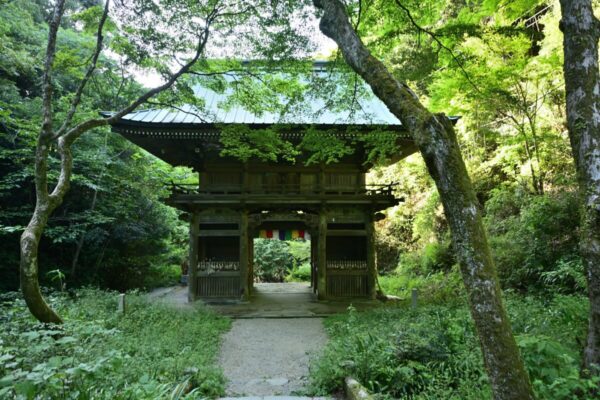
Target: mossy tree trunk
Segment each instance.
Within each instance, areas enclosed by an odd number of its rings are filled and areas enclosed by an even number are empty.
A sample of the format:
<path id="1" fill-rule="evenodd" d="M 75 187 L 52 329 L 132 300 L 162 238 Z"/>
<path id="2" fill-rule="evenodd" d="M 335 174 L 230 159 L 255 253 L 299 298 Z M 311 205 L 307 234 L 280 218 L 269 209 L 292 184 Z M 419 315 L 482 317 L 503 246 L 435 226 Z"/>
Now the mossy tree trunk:
<path id="1" fill-rule="evenodd" d="M 584 352 L 583 365 L 588 372 L 600 375 L 600 83 L 598 57 L 598 41 L 600 37 L 600 23 L 594 16 L 591 0 L 561 0 L 562 19 L 560 25 L 564 35 L 564 72 L 566 91 L 567 121 L 570 140 L 578 177 L 581 203 L 582 225 L 580 235 L 580 248 L 587 275 L 590 305 L 588 338 Z"/>
<path id="2" fill-rule="evenodd" d="M 381 61 L 373 57 L 357 35 L 350 23 L 344 5 L 338 0 L 314 0 L 316 7 L 324 11 L 320 24 L 321 31 L 337 43 L 349 65 L 370 85 L 374 92 L 400 120 L 409 131 L 419 148 L 429 171 L 435 182 L 451 229 L 453 242 L 460 265 L 463 279 L 468 295 L 471 313 L 477 329 L 485 364 L 495 399 L 525 400 L 534 398 L 529 378 L 519 353 L 503 303 L 496 272 L 482 222 L 480 209 L 458 145 L 453 126 L 446 116 L 433 114 L 426 109 L 408 87 L 394 78 Z"/>

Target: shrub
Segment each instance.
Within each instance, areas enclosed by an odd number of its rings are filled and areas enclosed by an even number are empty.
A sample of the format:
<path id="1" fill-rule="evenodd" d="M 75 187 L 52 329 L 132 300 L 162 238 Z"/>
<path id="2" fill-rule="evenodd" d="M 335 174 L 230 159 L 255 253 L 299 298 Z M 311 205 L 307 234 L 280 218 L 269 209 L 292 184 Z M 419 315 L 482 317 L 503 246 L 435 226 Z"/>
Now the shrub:
<path id="1" fill-rule="evenodd" d="M 288 275 L 293 275 L 299 273 L 305 276 L 306 268 L 301 266 L 308 264 L 308 279 L 310 279 L 310 241 L 298 240 L 285 241 L 266 239 L 256 239 L 254 243 L 254 272 L 256 277 L 263 282 L 283 282 Z M 296 276 L 289 278 L 292 280 L 302 280 L 301 276 Z M 299 265 L 304 268 L 302 272 L 298 271 L 295 267 Z"/>
<path id="2" fill-rule="evenodd" d="M 437 272 L 424 275 L 407 270 L 404 266 L 400 266 L 394 273 L 383 276 L 378 276 L 379 284 L 384 293 L 392 295 L 398 296 L 404 299 L 409 299 L 413 289 L 419 289 L 419 302 L 432 303 L 440 303 L 453 302 L 463 297 L 464 290 L 461 276 L 457 264 L 448 272 Z"/>
<path id="3" fill-rule="evenodd" d="M 228 320 L 201 308 L 180 311 L 158 304 L 146 302 L 145 297 L 134 293 L 128 295 L 128 313 L 121 315 L 116 313 L 116 293 L 87 289 L 74 292 L 70 295 L 52 295 L 47 298 L 65 319 L 65 323 L 59 326 L 42 324 L 33 321 L 22 300 L 5 296 L 0 306 L 0 390 L 0 398 L 139 399 L 195 398 L 218 397 L 224 393 L 224 378 L 215 363 L 220 334 L 230 326 Z"/>
<path id="4" fill-rule="evenodd" d="M 567 191 L 550 193 L 543 195 L 529 195 L 509 186 L 493 190 L 490 199 L 486 204 L 486 225 L 490 233 L 490 242 L 501 279 L 505 287 L 520 289 L 543 289 L 550 281 L 555 288 L 568 293 L 583 292 L 584 288 L 580 281 L 578 248 L 579 210 L 576 193 Z"/>
<path id="5" fill-rule="evenodd" d="M 150 289 L 160 287 L 171 286 L 176 284 L 180 281 L 181 275 L 181 266 L 176 264 L 170 264 L 166 265 L 152 265 L 147 273 L 143 278 L 144 286 L 146 289 Z"/>
<path id="6" fill-rule="evenodd" d="M 290 274 L 286 277 L 286 281 L 291 282 L 306 282 L 311 280 L 311 267 L 310 263 L 304 263 L 298 267 L 293 269 Z"/>
<path id="7" fill-rule="evenodd" d="M 254 243 L 254 276 L 263 282 L 283 282 L 286 275 L 292 270 L 293 266 L 294 260 L 289 250 L 289 244 L 285 241 L 265 239 L 256 239 Z"/>
<path id="8" fill-rule="evenodd" d="M 424 305 L 413 311 L 402 305 L 360 312 L 350 309 L 347 314 L 335 316 L 326 320 L 326 328 L 331 338 L 321 357 L 313 361 L 311 368 L 311 390 L 313 394 L 328 394 L 339 390 L 346 376 L 354 376 L 381 399 L 471 399 L 492 398 L 475 330 L 467 307 L 461 300 L 440 305 Z M 592 399 L 584 395 L 597 382 L 579 377 L 580 342 L 585 337 L 588 303 L 584 297 L 559 295 L 551 299 L 508 295 L 507 306 L 524 360 L 532 379 L 537 397 L 541 399 Z"/>

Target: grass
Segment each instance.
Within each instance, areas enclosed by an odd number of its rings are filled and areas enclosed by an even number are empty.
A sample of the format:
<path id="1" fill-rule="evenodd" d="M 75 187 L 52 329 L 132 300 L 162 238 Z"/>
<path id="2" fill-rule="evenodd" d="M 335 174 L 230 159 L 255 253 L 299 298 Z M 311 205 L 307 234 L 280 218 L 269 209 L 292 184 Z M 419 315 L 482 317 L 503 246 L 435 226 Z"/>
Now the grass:
<path id="1" fill-rule="evenodd" d="M 193 310 L 175 310 L 159 304 L 147 302 L 143 296 L 133 293 L 128 295 L 127 314 L 121 315 L 116 312 L 117 293 L 89 289 L 76 291 L 73 297 L 62 294 L 49 296 L 49 301 L 66 321 L 60 326 L 40 324 L 33 320 L 22 301 L 13 295 L 3 295 L 0 318 L 0 398 L 105 399 L 142 399 L 213 398 L 224 393 L 224 378 L 215 361 L 221 334 L 230 327 L 229 320 L 199 307 Z"/>
<path id="2" fill-rule="evenodd" d="M 473 399 L 492 398 L 484 367 L 477 337 L 466 305 L 460 300 L 452 303 L 426 304 L 413 311 L 401 304 L 363 312 L 353 311 L 326 319 L 326 328 L 331 338 L 323 354 L 311 366 L 311 395 L 334 393 L 341 388 L 344 377 L 353 375 L 380 399 Z M 556 296 L 550 299 L 517 296 L 511 293 L 506 299 L 515 334 L 538 398 L 556 400 L 577 398 L 592 399 L 583 395 L 596 383 L 579 377 L 580 354 L 586 328 L 588 303 L 583 296 Z"/>

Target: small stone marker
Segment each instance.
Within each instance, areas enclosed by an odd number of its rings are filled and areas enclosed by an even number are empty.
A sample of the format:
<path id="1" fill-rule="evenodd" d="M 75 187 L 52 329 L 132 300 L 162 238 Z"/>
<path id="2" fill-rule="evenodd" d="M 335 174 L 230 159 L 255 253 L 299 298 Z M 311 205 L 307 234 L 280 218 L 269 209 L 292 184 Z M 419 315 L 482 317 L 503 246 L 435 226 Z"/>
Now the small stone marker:
<path id="1" fill-rule="evenodd" d="M 118 301 L 118 309 L 117 309 L 119 313 L 124 314 L 126 310 L 126 307 L 125 294 L 119 294 Z"/>
<path id="2" fill-rule="evenodd" d="M 418 289 L 413 288 L 411 294 L 411 307 L 412 309 L 416 309 L 417 308 L 418 300 Z"/>

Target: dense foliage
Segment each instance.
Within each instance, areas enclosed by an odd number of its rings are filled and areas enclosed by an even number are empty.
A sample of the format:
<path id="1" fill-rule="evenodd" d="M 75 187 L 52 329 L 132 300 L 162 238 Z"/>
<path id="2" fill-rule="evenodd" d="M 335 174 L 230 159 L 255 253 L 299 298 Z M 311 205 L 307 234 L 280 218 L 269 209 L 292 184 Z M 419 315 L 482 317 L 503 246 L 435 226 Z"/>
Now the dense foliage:
<path id="1" fill-rule="evenodd" d="M 171 179 L 186 179 L 186 171 L 178 172 L 107 129 L 97 129 L 76 142 L 73 153 L 75 169 L 71 190 L 64 203 L 53 215 L 41 243 L 40 267 L 42 280 L 49 282 L 47 272 L 59 269 L 65 275 L 69 286 L 90 283 L 121 290 L 167 283 L 176 279 L 177 267 L 184 258 L 185 223 L 179 222 L 177 212 L 158 201 L 164 195 L 163 184 Z M 19 237 L 31 214 L 35 200 L 33 180 L 34 151 L 41 118 L 40 70 L 47 38 L 48 3 L 42 1 L 21 0 L 4 2 L 0 8 L 0 207 L 0 256 L 3 261 L 0 265 L 0 291 L 18 288 Z M 81 79 L 85 58 L 95 42 L 92 31 L 85 26 L 87 22 L 92 21 L 96 11 L 95 2 L 69 2 L 69 8 L 59 40 L 55 72 L 56 93 L 64 96 L 56 106 L 58 113 L 64 112 L 68 95 Z M 120 107 L 141 90 L 134 80 L 122 80 L 122 67 L 116 61 L 102 58 L 98 73 L 82 107 L 91 114 Z M 58 153 L 51 151 L 49 165 L 54 168 L 59 162 Z M 58 176 L 51 174 L 50 179 L 54 183 Z"/>
<path id="2" fill-rule="evenodd" d="M 434 110 L 462 116 L 457 125 L 462 152 L 486 216 L 485 220 L 493 253 L 503 286 L 525 292 L 530 291 L 543 292 L 549 289 L 566 293 L 583 293 L 586 289 L 583 269 L 578 247 L 580 221 L 574 169 L 565 125 L 562 67 L 561 37 L 558 28 L 560 14 L 559 3 L 534 0 L 512 3 L 508 7 L 492 0 L 466 5 L 451 2 L 390 2 L 382 0 L 362 11 L 361 27 L 375 53 L 387 54 L 385 61 L 398 77 L 411 82 L 419 95 Z M 381 281 L 391 289 L 436 286 L 454 283 L 451 272 L 455 261 L 448 228 L 437 192 L 420 158 L 413 156 L 401 163 L 381 168 L 371 175 L 373 181 L 400 181 L 399 194 L 404 196 L 406 202 L 388 212 L 388 218 L 378 225 L 378 255 L 380 271 L 388 276 Z M 392 14 L 400 21 L 398 25 L 384 25 L 378 16 L 385 13 L 387 22 Z"/>
<path id="3" fill-rule="evenodd" d="M 584 273 L 578 250 L 579 216 L 574 175 L 565 126 L 558 2 L 544 0 L 459 2 L 453 1 L 371 0 L 353 9 L 357 28 L 371 50 L 433 110 L 461 116 L 457 129 L 463 154 L 485 212 L 490 242 L 503 286 L 511 292 L 507 306 L 538 396 L 545 399 L 583 397 L 593 381 L 580 379 L 578 369 L 588 303 L 579 295 L 585 291 Z M 401 182 L 397 192 L 406 202 L 386 212 L 388 219 L 378 223 L 378 258 L 382 290 L 406 298 L 414 287 L 429 295 L 423 301 L 436 304 L 413 311 L 399 307 L 335 317 L 327 325 L 333 341 L 313 369 L 313 390 L 325 394 L 338 389 L 344 376 L 353 375 L 384 398 L 485 398 L 490 396 L 473 325 L 463 304 L 447 305 L 464 294 L 439 197 L 419 157 L 413 156 L 399 164 L 379 167 L 371 176 L 372 181 Z M 27 397 L 161 398 L 193 390 L 190 397 L 221 395 L 223 380 L 212 364 L 219 336 L 228 322 L 202 311 L 183 313 L 148 305 L 134 295 L 128 315 L 115 315 L 114 294 L 86 290 L 51 296 L 51 302 L 68 321 L 62 328 L 35 324 L 27 315 L 21 301 L 9 298 L 1 305 L 0 358 L 0 397 L 17 394 Z M 51 219 L 42 241 L 39 260 L 42 280 L 61 288 L 89 283 L 119 290 L 174 282 L 186 247 L 186 229 L 177 212 L 159 202 L 164 181 L 196 179 L 187 171 L 173 169 L 106 129 L 95 129 L 75 144 L 75 172 L 70 193 Z M 0 0 L 0 280 L 0 292 L 18 288 L 18 237 L 31 214 L 34 200 L 32 169 L 35 143 L 41 119 L 40 74 L 51 2 L 39 0 Z M 98 14 L 97 1 L 71 1 L 59 40 L 55 71 L 58 115 L 63 114 L 94 42 L 91 26 Z M 254 268 L 258 279 L 269 282 L 310 278 L 309 253 L 298 242 L 256 241 Z M 103 57 L 82 109 L 89 114 L 120 107 L 142 90 L 134 79 L 122 80 L 120 74 L 129 67 Z M 275 129 L 223 133 L 224 156 L 270 160 L 295 156 L 299 150 L 282 140 Z M 265 82 L 242 78 L 233 101 L 251 104 L 258 113 L 277 110 L 278 96 L 270 96 L 272 87 L 297 100 L 303 97 L 304 86 L 276 74 Z M 300 147 L 310 153 L 307 163 L 330 162 L 354 150 L 348 144 L 309 129 Z M 250 44 L 287 55 L 307 45 L 300 37 L 295 48 L 284 46 L 295 31 L 282 31 L 270 41 Z M 368 161 L 380 161 L 395 150 L 387 136 L 381 134 L 379 143 L 361 139 L 351 145 L 371 147 Z M 354 85 L 338 87 L 334 80 L 313 85 L 328 93 L 344 92 L 329 105 L 334 109 L 347 109 Z M 227 86 L 223 77 L 211 78 L 214 70 L 240 67 L 236 60 L 204 66 L 202 82 L 223 92 Z M 152 64 L 152 48 L 137 61 Z M 177 330 L 203 340 L 191 344 Z M 59 162 L 53 149 L 49 162 L 54 168 Z M 189 102 L 203 102 L 184 90 Z M 235 48 L 245 54 L 245 41 Z M 172 101 L 170 92 L 158 101 Z M 139 48 L 123 49 L 135 54 Z"/>
<path id="4" fill-rule="evenodd" d="M 331 393 L 339 390 L 345 376 L 354 376 L 381 399 L 489 399 L 491 395 L 475 330 L 465 303 L 456 302 L 426 306 L 413 310 L 401 304 L 361 313 L 351 309 L 348 314 L 332 317 L 327 322 L 326 327 L 331 339 L 322 356 L 313 363 L 311 370 L 312 392 L 317 393 Z M 576 398 L 593 399 L 584 395 L 595 384 L 593 380 L 583 379 L 579 376 L 580 346 L 585 337 L 587 314 L 587 301 L 582 296 L 558 296 L 544 299 L 531 297 L 509 296 L 507 305 L 518 342 L 537 395 L 541 399 L 555 400 Z"/>
<path id="5" fill-rule="evenodd" d="M 224 378 L 214 363 L 222 333 L 229 327 L 229 321 L 202 308 L 187 310 L 174 310 L 156 303 L 150 303 L 141 295 L 131 293 L 127 295 L 126 314 L 117 313 L 117 293 L 86 289 L 81 289 L 69 296 L 65 294 L 55 294 L 49 297 L 52 304 L 65 318 L 66 322 L 59 326 L 40 324 L 34 321 L 24 304 L 14 293 L 1 296 L 0 308 L 0 398 L 105 399 L 164 399 L 217 397 L 224 392 Z"/>
<path id="6" fill-rule="evenodd" d="M 310 248 L 311 242 L 303 240 L 290 240 L 286 241 L 267 239 L 254 239 L 254 275 L 257 280 L 264 282 L 303 281 L 309 281 L 311 276 L 310 257 Z"/>

